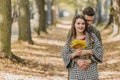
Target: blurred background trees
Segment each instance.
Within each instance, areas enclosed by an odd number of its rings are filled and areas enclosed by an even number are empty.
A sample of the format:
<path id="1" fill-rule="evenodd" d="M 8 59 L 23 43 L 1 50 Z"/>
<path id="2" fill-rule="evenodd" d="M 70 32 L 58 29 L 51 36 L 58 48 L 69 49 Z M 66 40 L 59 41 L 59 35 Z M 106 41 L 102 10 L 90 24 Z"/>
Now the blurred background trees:
<path id="1" fill-rule="evenodd" d="M 27 4 L 29 8 L 26 9 L 30 9 L 30 12 L 26 14 L 30 15 L 31 18 L 29 20 L 33 19 L 34 20 L 38 20 L 35 22 L 38 22 L 38 26 L 36 26 L 35 30 L 38 35 L 40 35 L 40 31 L 42 31 L 46 33 L 47 33 L 47 28 L 50 28 L 47 26 L 56 25 L 62 18 L 64 19 L 68 18 L 67 19 L 71 20 L 76 13 L 78 14 L 82 14 L 82 10 L 87 6 L 92 6 L 96 12 L 95 23 L 96 26 L 102 25 L 102 27 L 100 28 L 104 29 L 109 28 L 107 27 L 112 26 L 113 30 L 114 33 L 114 31 L 115 26 L 111 24 L 114 23 L 113 24 L 117 24 L 120 22 L 116 23 L 115 22 L 119 21 L 119 19 L 113 23 L 113 21 L 116 19 L 115 16 L 119 16 L 119 6 L 120 8 L 119 4 L 120 2 L 116 0 L 114 2 L 111 0 L 91 0 L 93 1 L 89 0 L 66 0 L 68 1 L 62 0 L 40 0 L 42 1 L 38 0 L 27 0 L 30 4 L 30 6 Z M 19 1 L 21 0 L 12 0 L 12 11 L 13 17 L 19 17 L 20 15 L 19 13 L 18 15 L 19 9 L 18 10 L 19 5 Z M 118 28 L 117 30 L 119 30 Z M 112 25 L 109 25 L 110 24 Z"/>
<path id="2" fill-rule="evenodd" d="M 118 35 L 116 34 L 120 33 L 120 0 L 117 0 L 113 1 L 113 31 L 112 35 Z"/>
<path id="3" fill-rule="evenodd" d="M 29 2 L 28 0 L 19 0 L 19 11 L 18 9 L 19 13 L 18 20 L 19 29 L 19 33 L 18 40 L 28 41 L 30 44 L 34 44 L 33 43 L 31 36 L 31 32 L 30 19 L 30 15 Z"/>
<path id="4" fill-rule="evenodd" d="M 18 22 L 18 27 L 19 25 L 18 32 L 18 40 L 26 41 L 31 44 L 35 43 L 32 40 L 32 33 L 34 32 L 38 35 L 40 35 L 41 32 L 43 32 L 48 34 L 50 33 L 47 33 L 47 29 L 52 28 L 58 24 L 66 24 L 65 21 L 69 21 L 67 24 L 72 24 L 70 23 L 72 19 L 75 14 L 82 14 L 82 10 L 87 6 L 92 6 L 96 12 L 95 22 L 94 24 L 98 29 L 103 31 L 107 29 L 110 30 L 111 30 L 111 34 L 108 35 L 116 36 L 114 35 L 119 35 L 120 27 L 120 1 L 118 0 L 113 1 L 111 0 L 0 0 L 1 1 L 0 6 L 1 6 L 0 9 L 0 50 L 5 52 L 7 54 L 11 55 L 10 51 L 11 39 L 11 24 L 15 22 Z M 13 26 L 12 28 L 14 28 Z"/>
<path id="5" fill-rule="evenodd" d="M 1 1 L 0 4 L 0 57 L 8 58 L 12 60 L 14 60 L 21 63 L 24 63 L 24 60 L 19 57 L 18 57 L 12 53 L 11 48 L 11 30 L 12 20 L 13 22 L 11 15 L 11 0 L 7 1 L 9 0 L 0 0 Z"/>

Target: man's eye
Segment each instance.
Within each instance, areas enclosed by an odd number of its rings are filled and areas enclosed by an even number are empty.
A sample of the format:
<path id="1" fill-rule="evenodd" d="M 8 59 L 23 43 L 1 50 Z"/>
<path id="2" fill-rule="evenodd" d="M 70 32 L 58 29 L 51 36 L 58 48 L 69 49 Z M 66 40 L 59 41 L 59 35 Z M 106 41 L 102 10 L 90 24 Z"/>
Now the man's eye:
<path id="1" fill-rule="evenodd" d="M 94 21 L 92 20 L 85 20 L 88 21 Z"/>

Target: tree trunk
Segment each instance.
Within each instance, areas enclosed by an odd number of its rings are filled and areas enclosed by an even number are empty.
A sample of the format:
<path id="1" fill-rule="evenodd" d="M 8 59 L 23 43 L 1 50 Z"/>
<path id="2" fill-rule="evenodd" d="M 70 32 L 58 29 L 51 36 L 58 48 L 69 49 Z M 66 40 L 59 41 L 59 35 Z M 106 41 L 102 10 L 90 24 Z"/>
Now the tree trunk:
<path id="1" fill-rule="evenodd" d="M 46 28 L 46 17 L 45 4 L 45 0 L 40 0 L 41 5 L 40 12 L 41 16 L 40 17 L 40 21 L 42 29 L 43 32 L 47 33 Z"/>
<path id="2" fill-rule="evenodd" d="M 97 0 L 96 13 L 96 25 L 99 25 L 102 21 L 102 14 L 101 16 L 102 11 L 101 6 L 102 8 L 102 1 L 101 0 Z"/>
<path id="3" fill-rule="evenodd" d="M 12 21 L 11 14 L 11 0 L 0 0 L 0 57 L 4 57 L 9 58 L 12 60 L 22 63 L 25 63 L 24 60 L 19 57 L 15 56 L 11 51 L 11 25 Z"/>
<path id="4" fill-rule="evenodd" d="M 41 8 L 40 4 L 40 0 L 37 0 L 35 1 L 38 9 L 39 19 L 39 23 L 38 28 L 35 28 L 36 33 L 39 35 L 40 35 L 41 29 L 42 29 L 40 25 L 41 24 L 40 21 L 40 6 Z"/>
<path id="5" fill-rule="evenodd" d="M 19 5 L 19 17 L 18 21 L 19 27 L 19 37 L 18 35 L 19 39 L 18 37 L 19 40 L 28 41 L 28 43 L 32 44 L 35 42 L 32 41 L 31 34 L 30 21 L 30 15 L 29 4 L 29 0 L 20 0 Z"/>
<path id="6" fill-rule="evenodd" d="M 54 1 L 48 0 L 47 1 L 47 22 L 48 26 L 51 26 L 52 24 L 52 19 L 53 21 L 52 16 L 52 2 Z"/>
<path id="7" fill-rule="evenodd" d="M 4 52 L 7 56 L 12 56 L 11 49 L 11 21 L 12 23 L 11 14 L 11 1 L 9 0 L 0 0 L 0 52 Z"/>
<path id="8" fill-rule="evenodd" d="M 38 29 L 36 29 L 37 34 L 40 35 L 41 30 L 42 31 L 46 33 L 47 33 L 46 28 L 46 18 L 45 5 L 45 0 L 36 0 L 36 4 L 38 9 L 39 17 L 39 24 Z"/>
<path id="9" fill-rule="evenodd" d="M 114 16 L 113 20 L 114 18 L 113 22 L 114 20 L 113 29 L 113 33 L 112 34 L 113 36 L 118 34 L 119 33 L 120 23 L 120 1 L 118 0 L 114 0 L 116 1 L 113 1 L 114 14 Z"/>
<path id="10" fill-rule="evenodd" d="M 56 13 L 57 5 L 57 1 L 55 1 L 53 0 L 52 3 L 53 8 L 52 9 L 52 18 L 53 16 L 52 21 L 52 23 L 55 27 L 57 22 Z"/>
<path id="11" fill-rule="evenodd" d="M 108 23 L 108 15 L 109 17 L 108 13 L 109 9 L 111 4 L 110 5 L 111 1 L 109 0 L 105 0 L 103 7 L 104 11 L 103 17 L 103 21 L 105 24 Z"/>
<path id="12" fill-rule="evenodd" d="M 104 28 L 105 29 L 106 29 L 110 26 L 108 25 L 112 25 L 110 24 L 113 23 L 113 15 L 114 9 L 113 8 L 113 4 L 112 0 L 110 0 L 110 9 L 109 18 L 107 23 Z"/>

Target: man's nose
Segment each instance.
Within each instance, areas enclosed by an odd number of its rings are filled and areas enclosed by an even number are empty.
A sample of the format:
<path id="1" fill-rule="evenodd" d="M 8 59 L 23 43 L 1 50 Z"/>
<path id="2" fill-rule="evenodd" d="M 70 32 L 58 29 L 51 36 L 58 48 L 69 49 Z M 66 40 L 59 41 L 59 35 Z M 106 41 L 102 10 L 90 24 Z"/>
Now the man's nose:
<path id="1" fill-rule="evenodd" d="M 89 24 L 92 24 L 92 21 L 88 21 Z"/>

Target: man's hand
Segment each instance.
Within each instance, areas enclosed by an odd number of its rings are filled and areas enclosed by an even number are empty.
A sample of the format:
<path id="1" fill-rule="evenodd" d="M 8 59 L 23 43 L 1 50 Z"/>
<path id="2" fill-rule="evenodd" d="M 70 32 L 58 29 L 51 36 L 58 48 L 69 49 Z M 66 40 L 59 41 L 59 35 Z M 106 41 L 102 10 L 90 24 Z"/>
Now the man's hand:
<path id="1" fill-rule="evenodd" d="M 90 60 L 79 59 L 78 58 L 77 63 L 79 70 L 82 70 L 87 69 L 91 62 Z"/>

